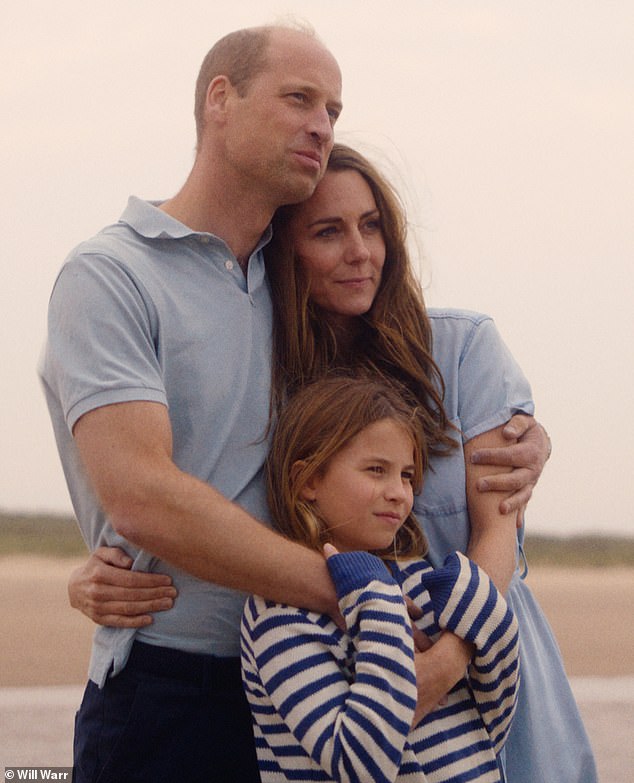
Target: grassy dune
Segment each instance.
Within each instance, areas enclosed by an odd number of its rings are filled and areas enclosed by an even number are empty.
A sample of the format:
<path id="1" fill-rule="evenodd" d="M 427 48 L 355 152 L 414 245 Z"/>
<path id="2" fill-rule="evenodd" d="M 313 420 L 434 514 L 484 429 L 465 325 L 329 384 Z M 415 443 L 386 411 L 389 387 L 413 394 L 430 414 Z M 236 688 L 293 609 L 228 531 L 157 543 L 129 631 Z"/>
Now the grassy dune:
<path id="1" fill-rule="evenodd" d="M 81 556 L 86 553 L 86 548 L 73 519 L 69 517 L 49 515 L 27 515 L 0 513 L 0 555 L 21 554 L 35 554 L 62 557 Z M 536 565 L 583 567 L 634 566 L 634 538 L 587 535 L 568 537 L 557 537 L 533 535 L 526 538 L 525 551 L 530 563 Z"/>

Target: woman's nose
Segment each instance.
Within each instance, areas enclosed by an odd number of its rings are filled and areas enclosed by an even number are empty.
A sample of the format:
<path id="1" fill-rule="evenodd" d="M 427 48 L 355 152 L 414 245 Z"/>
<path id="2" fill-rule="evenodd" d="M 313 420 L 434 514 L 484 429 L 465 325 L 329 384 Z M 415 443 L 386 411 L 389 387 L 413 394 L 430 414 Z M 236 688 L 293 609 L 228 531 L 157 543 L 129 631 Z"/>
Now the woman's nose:
<path id="1" fill-rule="evenodd" d="M 350 236 L 347 247 L 346 258 L 347 263 L 359 263 L 368 260 L 370 252 L 361 234 L 357 231 Z"/>

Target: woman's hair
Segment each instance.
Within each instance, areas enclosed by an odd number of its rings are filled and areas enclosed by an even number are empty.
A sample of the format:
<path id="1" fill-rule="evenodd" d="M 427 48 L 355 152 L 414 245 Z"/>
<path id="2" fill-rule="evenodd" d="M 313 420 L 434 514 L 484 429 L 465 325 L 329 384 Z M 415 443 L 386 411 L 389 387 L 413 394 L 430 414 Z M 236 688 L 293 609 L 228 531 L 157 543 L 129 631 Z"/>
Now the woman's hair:
<path id="1" fill-rule="evenodd" d="M 327 172 L 356 171 L 364 178 L 371 190 L 379 210 L 386 254 L 381 280 L 376 296 L 368 313 L 358 317 L 358 332 L 350 349 L 343 348 L 325 312 L 310 299 L 309 281 L 294 250 L 291 226 L 294 205 L 279 208 L 273 220 L 274 238 L 265 251 L 268 275 L 271 282 L 274 314 L 274 355 L 272 397 L 272 410 L 279 413 L 286 400 L 304 386 L 339 368 L 397 383 L 407 388 L 418 404 L 418 413 L 430 451 L 434 453 L 446 452 L 456 444 L 447 432 L 450 427 L 443 405 L 444 383 L 432 356 L 430 323 L 426 313 L 421 289 L 412 271 L 406 244 L 407 224 L 404 208 L 393 188 L 374 166 L 358 152 L 344 145 L 335 143 L 328 164 Z"/>
<path id="2" fill-rule="evenodd" d="M 327 521 L 321 517 L 315 505 L 302 499 L 302 491 L 314 477 L 323 475 L 333 457 L 366 427 L 376 422 L 388 419 L 399 424 L 411 439 L 414 452 L 414 491 L 420 490 L 427 461 L 427 449 L 415 405 L 408 404 L 408 391 L 372 379 L 337 376 L 316 381 L 298 392 L 288 403 L 281 413 L 274 433 L 266 467 L 268 501 L 275 527 L 288 537 L 318 551 L 329 541 Z M 393 546 L 376 554 L 386 559 L 421 557 L 427 552 L 427 541 L 416 519 L 411 512 L 396 535 Z"/>

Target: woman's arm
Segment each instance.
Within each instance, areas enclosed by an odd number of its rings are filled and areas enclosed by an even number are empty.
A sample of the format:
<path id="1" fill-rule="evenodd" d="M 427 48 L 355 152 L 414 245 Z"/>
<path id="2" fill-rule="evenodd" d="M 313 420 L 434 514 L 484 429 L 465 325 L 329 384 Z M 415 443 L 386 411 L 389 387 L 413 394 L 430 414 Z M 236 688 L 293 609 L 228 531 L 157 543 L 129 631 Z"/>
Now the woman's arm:
<path id="1" fill-rule="evenodd" d="M 476 463 L 471 459 L 475 450 L 500 448 L 505 446 L 504 425 L 472 438 L 465 445 L 466 489 L 468 510 L 471 530 L 467 554 L 473 560 L 487 573 L 500 591 L 505 594 L 516 566 L 516 522 L 517 514 L 506 515 L 500 510 L 500 506 L 510 493 L 496 489 L 484 493 L 479 490 L 478 483 L 485 475 L 508 474 L 512 468 L 508 466 L 493 467 Z"/>
<path id="2" fill-rule="evenodd" d="M 552 450 L 552 444 L 544 427 L 531 416 L 524 414 L 517 414 L 501 429 L 504 440 L 498 447 L 475 447 L 471 454 L 471 463 L 484 466 L 499 466 L 511 468 L 509 472 L 497 473 L 483 470 L 476 487 L 480 492 L 495 491 L 510 493 L 500 502 L 500 511 L 504 514 L 518 512 L 518 522 L 522 521 L 523 513 Z"/>

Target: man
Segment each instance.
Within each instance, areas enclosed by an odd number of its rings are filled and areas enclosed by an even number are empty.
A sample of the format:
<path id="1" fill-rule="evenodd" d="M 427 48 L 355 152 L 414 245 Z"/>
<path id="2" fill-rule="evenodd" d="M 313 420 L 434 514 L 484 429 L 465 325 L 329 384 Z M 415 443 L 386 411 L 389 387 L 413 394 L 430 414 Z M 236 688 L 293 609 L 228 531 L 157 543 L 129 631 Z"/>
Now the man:
<path id="1" fill-rule="evenodd" d="M 61 456 L 77 516 L 89 547 L 121 544 L 135 557 L 135 569 L 167 572 L 179 593 L 174 609 L 156 616 L 153 625 L 138 629 L 99 628 L 95 636 L 89 681 L 77 721 L 75 741 L 75 781 L 217 780 L 225 782 L 258 780 L 249 714 L 240 684 L 238 627 L 245 591 L 332 614 L 338 612 L 335 595 L 322 557 L 284 539 L 257 521 L 268 517 L 261 478 L 269 405 L 271 312 L 260 249 L 268 241 L 270 220 L 276 207 L 308 198 L 323 175 L 341 105 L 341 76 L 335 59 L 309 32 L 275 27 L 238 31 L 217 42 L 202 64 L 196 91 L 197 154 L 188 180 L 177 195 L 157 206 L 132 198 L 121 220 L 75 250 L 61 272 L 51 298 L 48 341 L 41 372 Z"/>
<path id="2" fill-rule="evenodd" d="M 323 173 L 333 141 L 333 126 L 341 109 L 341 76 L 335 59 L 313 35 L 296 29 L 265 28 L 239 31 L 218 42 L 204 61 L 196 88 L 197 152 L 191 173 L 179 194 L 157 207 L 132 198 L 121 220 L 72 252 L 51 297 L 48 341 L 41 373 L 75 510 L 89 547 L 130 541 L 136 548 L 136 567 L 151 570 L 161 558 L 160 569 L 170 574 L 179 593 L 177 607 L 134 638 L 130 631 L 98 629 L 95 640 L 88 687 L 78 718 L 75 741 L 76 781 L 101 780 L 216 780 L 245 782 L 258 779 L 248 711 L 240 683 L 238 626 L 245 596 L 231 587 L 336 612 L 336 599 L 322 559 L 272 533 L 254 519 L 267 520 L 266 503 L 259 476 L 265 454 L 270 380 L 270 304 L 260 249 L 267 242 L 269 221 L 278 206 L 308 198 Z"/>

